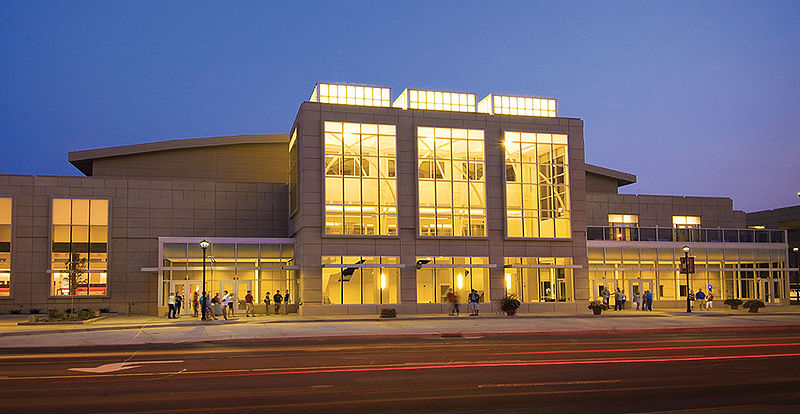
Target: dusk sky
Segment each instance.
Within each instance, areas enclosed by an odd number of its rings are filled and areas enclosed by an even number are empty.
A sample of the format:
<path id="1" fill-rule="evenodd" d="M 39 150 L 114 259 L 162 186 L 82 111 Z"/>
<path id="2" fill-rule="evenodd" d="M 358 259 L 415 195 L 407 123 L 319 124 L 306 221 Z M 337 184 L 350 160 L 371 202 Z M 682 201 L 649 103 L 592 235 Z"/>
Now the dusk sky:
<path id="1" fill-rule="evenodd" d="M 393 98 L 406 87 L 475 92 L 480 99 L 490 92 L 558 98 L 559 115 L 584 119 L 586 162 L 638 175 L 638 182 L 621 190 L 626 193 L 733 197 L 735 209 L 752 211 L 800 204 L 800 45 L 800 1 L 494 2 L 403 2 L 95 1 L 5 1 L 0 7 L 0 174 L 80 175 L 66 160 L 69 151 L 182 138 L 288 132 L 301 101 L 308 99 L 316 81 L 359 83 L 393 87 Z"/>

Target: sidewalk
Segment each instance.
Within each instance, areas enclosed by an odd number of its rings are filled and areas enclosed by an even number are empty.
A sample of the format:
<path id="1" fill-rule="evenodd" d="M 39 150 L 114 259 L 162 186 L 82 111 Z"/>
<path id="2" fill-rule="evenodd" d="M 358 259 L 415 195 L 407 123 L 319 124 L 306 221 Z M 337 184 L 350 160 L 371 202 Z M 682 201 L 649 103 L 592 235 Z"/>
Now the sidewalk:
<path id="1" fill-rule="evenodd" d="M 605 312 L 600 317 L 589 314 L 522 314 L 512 317 L 490 314 L 477 317 L 452 317 L 444 315 L 415 315 L 401 316 L 396 319 L 380 319 L 376 316 L 307 317 L 296 315 L 275 315 L 204 322 L 190 316 L 172 320 L 150 316 L 132 316 L 112 315 L 92 323 L 63 325 L 36 325 L 18 326 L 18 322 L 29 320 L 27 315 L 0 316 L 0 348 L 62 346 L 161 344 L 192 342 L 240 340 L 289 340 L 335 338 L 373 338 L 467 336 L 525 334 L 576 334 L 595 335 L 636 331 L 663 331 L 754 330 L 784 327 L 800 328 L 800 312 L 792 311 L 750 313 L 725 309 L 709 312 L 695 312 L 690 315 L 676 310 L 645 312 L 633 311 Z"/>

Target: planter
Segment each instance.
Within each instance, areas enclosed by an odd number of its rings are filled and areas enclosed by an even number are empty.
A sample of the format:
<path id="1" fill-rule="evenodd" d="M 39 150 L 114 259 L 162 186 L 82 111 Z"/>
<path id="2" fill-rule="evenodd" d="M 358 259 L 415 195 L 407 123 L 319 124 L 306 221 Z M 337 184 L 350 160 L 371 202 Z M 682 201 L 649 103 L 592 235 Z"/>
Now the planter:
<path id="1" fill-rule="evenodd" d="M 594 315 L 601 315 L 602 313 L 602 309 L 600 308 L 595 308 L 593 309 L 592 310 Z"/>
<path id="2" fill-rule="evenodd" d="M 508 316 L 514 316 L 516 313 L 516 309 L 514 308 L 510 308 L 506 309 L 503 309 L 503 312 Z"/>
<path id="3" fill-rule="evenodd" d="M 734 310 L 738 309 L 738 305 L 731 305 L 731 309 Z"/>
<path id="4" fill-rule="evenodd" d="M 749 308 L 749 311 L 747 312 L 754 313 L 758 313 L 759 308 L 756 306 L 752 306 L 754 307 Z"/>

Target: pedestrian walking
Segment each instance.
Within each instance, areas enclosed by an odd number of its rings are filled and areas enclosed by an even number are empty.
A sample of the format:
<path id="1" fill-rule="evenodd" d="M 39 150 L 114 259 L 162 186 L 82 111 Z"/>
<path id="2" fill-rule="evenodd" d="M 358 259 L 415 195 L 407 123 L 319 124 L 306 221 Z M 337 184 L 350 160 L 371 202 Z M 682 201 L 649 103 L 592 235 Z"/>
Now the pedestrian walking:
<path id="1" fill-rule="evenodd" d="M 196 290 L 193 294 L 192 304 L 194 317 L 198 317 L 199 309 L 199 296 L 197 291 Z"/>
<path id="2" fill-rule="evenodd" d="M 271 295 L 269 291 L 267 291 L 265 295 L 264 301 L 265 305 L 265 314 L 268 315 L 269 315 L 270 306 L 271 302 Z"/>
<path id="3" fill-rule="evenodd" d="M 641 301 L 642 298 L 640 294 L 634 294 L 632 301 L 634 306 L 635 311 L 636 310 L 639 310 Z"/>
<path id="4" fill-rule="evenodd" d="M 469 302 L 469 306 L 470 316 L 479 316 L 479 303 L 480 297 L 475 289 L 472 289 L 468 297 Z"/>
<path id="5" fill-rule="evenodd" d="M 251 317 L 249 316 L 255 317 L 253 297 L 250 290 L 248 290 L 246 296 L 245 295 L 246 313 L 246 317 Z"/>
<path id="6" fill-rule="evenodd" d="M 713 302 L 714 298 L 713 294 L 710 289 L 706 300 L 706 308 L 707 310 L 711 310 L 713 307 Z"/>
<path id="7" fill-rule="evenodd" d="M 695 297 L 697 304 L 698 310 L 701 311 L 705 310 L 706 306 L 706 296 L 701 287 L 695 295 Z"/>
<path id="8" fill-rule="evenodd" d="M 688 299 L 690 303 L 690 310 L 694 310 L 695 295 L 694 294 L 690 289 L 688 292 Z"/>
<path id="9" fill-rule="evenodd" d="M 170 292 L 168 299 L 168 319 L 172 319 L 175 318 L 175 300 L 176 300 L 174 292 Z"/>
<path id="10" fill-rule="evenodd" d="M 625 292 L 624 288 L 621 292 L 621 303 L 620 310 L 624 310 L 626 307 L 627 297 L 625 293 Z"/>
<path id="11" fill-rule="evenodd" d="M 226 321 L 228 318 L 228 306 L 230 299 L 231 299 L 229 294 L 228 291 L 224 291 L 224 294 L 221 300 L 221 305 L 223 316 L 223 317 Z"/>
<path id="12" fill-rule="evenodd" d="M 458 296 L 454 293 L 452 289 L 449 289 L 446 296 L 449 306 L 450 311 L 449 314 L 451 316 L 458 316 L 459 312 L 458 305 Z"/>
<path id="13" fill-rule="evenodd" d="M 616 288 L 616 292 L 614 294 L 615 301 L 614 310 L 615 311 L 621 310 L 621 292 L 619 288 Z"/>
<path id="14" fill-rule="evenodd" d="M 288 290 L 287 290 L 284 296 L 283 304 L 285 313 L 287 316 L 289 312 L 289 310 L 290 294 Z"/>
<path id="15" fill-rule="evenodd" d="M 275 314 L 278 315 L 280 311 L 281 305 L 283 298 L 280 292 L 280 290 L 277 290 L 275 296 L 274 294 L 273 298 L 275 309 Z"/>
<path id="16" fill-rule="evenodd" d="M 607 310 L 609 307 L 609 303 L 610 293 L 607 288 L 604 287 L 603 291 L 601 293 L 602 300 L 603 304 Z"/>
<path id="17" fill-rule="evenodd" d="M 648 311 L 652 311 L 653 297 L 653 293 L 646 289 L 645 293 L 645 297 L 646 307 Z"/>

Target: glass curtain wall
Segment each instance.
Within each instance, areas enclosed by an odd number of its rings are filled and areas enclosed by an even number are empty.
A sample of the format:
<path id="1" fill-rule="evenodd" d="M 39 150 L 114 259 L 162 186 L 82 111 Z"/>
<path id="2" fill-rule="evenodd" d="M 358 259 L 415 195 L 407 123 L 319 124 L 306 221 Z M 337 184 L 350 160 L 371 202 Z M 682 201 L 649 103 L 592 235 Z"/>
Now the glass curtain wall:
<path id="1" fill-rule="evenodd" d="M 702 289 L 707 293 L 710 286 L 717 300 L 722 300 L 730 298 L 753 299 L 763 297 L 764 283 L 778 283 L 777 287 L 770 290 L 779 302 L 786 276 L 786 256 L 785 251 L 778 249 L 738 249 L 694 248 L 689 254 L 695 257 L 696 272 L 690 276 L 692 292 Z M 634 282 L 642 280 L 652 280 L 654 298 L 668 300 L 686 299 L 686 275 L 678 272 L 680 259 L 684 254 L 682 250 L 669 248 L 611 248 L 589 247 L 588 253 L 591 283 L 601 280 L 615 280 L 626 289 Z M 610 270 L 596 270 L 603 267 Z"/>
<path id="2" fill-rule="evenodd" d="M 52 227 L 51 266 L 52 274 L 51 295 L 56 296 L 87 295 L 107 295 L 108 214 L 109 210 L 109 200 L 69 199 L 52 199 Z"/>
<path id="3" fill-rule="evenodd" d="M 291 303 L 295 303 L 299 293 L 295 270 L 284 270 L 276 268 L 293 266 L 294 246 L 289 244 L 227 243 L 211 243 L 206 253 L 206 289 L 212 297 L 227 290 L 240 302 L 244 300 L 247 290 L 251 290 L 256 302 L 260 304 L 268 291 L 272 297 L 279 289 L 283 295 L 289 290 Z M 170 292 L 181 291 L 185 299 L 184 303 L 191 303 L 189 299 L 196 292 L 202 292 L 202 279 L 203 253 L 198 243 L 163 243 L 162 248 L 163 287 L 163 304 Z"/>
<path id="4" fill-rule="evenodd" d="M 571 238 L 570 215 L 567 135 L 514 132 L 505 131 L 504 136 L 504 143 L 506 158 L 506 197 L 507 237 L 542 238 Z"/>
<path id="5" fill-rule="evenodd" d="M 11 240 L 12 218 L 12 198 L 0 198 L 0 296 L 10 296 L 11 263 Z"/>
<path id="6" fill-rule="evenodd" d="M 417 132 L 418 164 L 419 230 L 421 236 L 451 236 L 482 237 L 486 236 L 485 164 L 484 157 L 484 131 L 462 129 L 418 127 Z"/>
<path id="7" fill-rule="evenodd" d="M 400 303 L 400 267 L 384 267 L 380 265 L 395 265 L 399 263 L 399 257 L 327 256 L 322 256 L 323 265 L 363 265 L 367 267 L 322 267 L 322 274 L 323 304 L 371 304 Z"/>
<path id="8" fill-rule="evenodd" d="M 397 235 L 396 156 L 396 126 L 386 125 L 333 122 L 326 121 L 324 125 L 325 133 L 325 234 L 336 235 Z"/>
<path id="9" fill-rule="evenodd" d="M 416 271 L 417 281 L 417 303 L 447 303 L 446 294 L 450 289 L 457 295 L 459 302 L 466 302 L 471 289 L 475 289 L 480 297 L 480 302 L 489 301 L 489 269 L 485 267 L 471 267 L 475 265 L 483 265 L 488 264 L 488 257 L 418 257 L 417 260 L 429 260 L 422 268 Z"/>
<path id="10" fill-rule="evenodd" d="M 515 257 L 513 258 L 505 258 L 505 276 L 504 281 L 507 294 L 515 295 L 521 302 L 568 302 L 573 301 L 573 271 L 569 268 L 558 268 L 554 266 L 564 266 L 572 264 L 572 258 L 536 257 Z M 509 267 L 514 265 L 525 266 L 542 266 L 540 267 Z"/>

